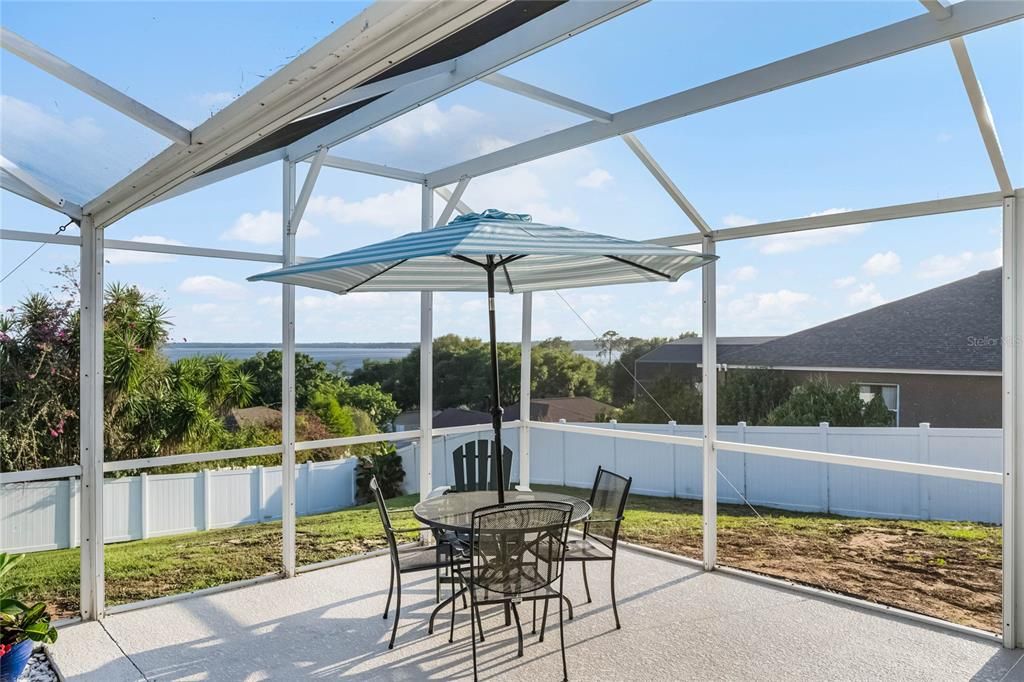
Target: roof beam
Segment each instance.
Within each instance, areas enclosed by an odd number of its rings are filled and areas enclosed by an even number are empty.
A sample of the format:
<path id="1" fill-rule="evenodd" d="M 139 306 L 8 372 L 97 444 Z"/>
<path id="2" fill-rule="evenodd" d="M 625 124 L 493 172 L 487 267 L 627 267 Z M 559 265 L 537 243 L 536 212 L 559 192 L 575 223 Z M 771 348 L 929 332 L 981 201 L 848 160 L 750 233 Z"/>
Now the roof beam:
<path id="1" fill-rule="evenodd" d="M 495 73 L 485 77 L 481 80 L 494 86 L 555 107 L 578 114 L 596 121 L 607 123 L 612 121 L 613 115 L 607 112 L 527 83 Z M 711 230 L 709 226 L 640 141 L 631 133 L 622 134 L 622 139 L 698 229 L 701 233 L 708 234 Z"/>
<path id="2" fill-rule="evenodd" d="M 86 211 L 93 215 L 98 226 L 105 226 L 169 193 L 186 181 L 199 175 L 341 94 L 366 82 L 505 5 L 510 0 L 471 0 L 455 3 L 444 0 L 425 0 L 421 2 L 381 2 L 373 4 L 301 55 L 215 114 L 192 131 L 192 144 L 188 147 L 169 147 L 87 204 Z M 261 155 L 263 163 L 284 158 L 282 154 Z"/>
<path id="3" fill-rule="evenodd" d="M 38 46 L 5 27 L 0 27 L 0 43 L 5 49 L 62 81 L 140 123 L 175 143 L 186 145 L 191 144 L 191 132 L 187 129 L 91 75 Z"/>
<path id="4" fill-rule="evenodd" d="M 82 210 L 80 206 L 63 198 L 62 195 L 13 162 L 0 155 L 0 187 L 41 205 L 64 214 L 76 220 L 82 218 Z"/>
<path id="5" fill-rule="evenodd" d="M 615 113 L 610 123 L 594 121 L 584 123 L 426 174 L 430 186 L 448 185 L 467 175 L 475 177 L 642 129 L 880 60 L 1024 17 L 1024 4 L 989 2 L 982 0 L 965 0 L 951 8 L 952 17 L 939 21 L 929 14 L 924 14 L 659 99 Z"/>
<path id="6" fill-rule="evenodd" d="M 386 94 L 410 84 L 426 80 L 455 71 L 456 67 L 456 60 L 452 59 L 441 63 L 421 68 L 410 72 L 357 87 L 333 98 L 303 118 Z"/>
<path id="7" fill-rule="evenodd" d="M 608 112 L 519 80 L 497 73 L 492 73 L 481 78 L 482 81 L 495 87 L 553 106 L 589 119 L 608 123 L 612 122 L 612 114 Z"/>
<path id="8" fill-rule="evenodd" d="M 363 161 L 356 160 L 328 154 L 323 164 L 329 167 L 414 183 L 422 185 L 425 180 L 425 174 L 417 172 Z"/>
<path id="9" fill-rule="evenodd" d="M 985 193 L 933 200 L 839 213 L 757 224 L 746 226 L 713 230 L 712 235 L 715 241 L 739 239 L 859 224 L 997 207 L 1002 206 L 1002 192 Z M 684 234 L 676 236 L 653 239 L 648 241 L 669 246 L 684 246 L 701 244 L 702 234 Z"/>
<path id="10" fill-rule="evenodd" d="M 702 234 L 708 235 L 712 232 L 709 225 L 667 174 L 633 133 L 626 133 L 620 137 L 654 177 L 662 187 Z"/>
<path id="11" fill-rule="evenodd" d="M 429 80 L 415 83 L 377 99 L 349 115 L 314 132 L 287 147 L 288 158 L 299 160 L 306 158 L 322 145 L 334 146 L 445 94 L 586 29 L 615 17 L 646 2 L 646 0 L 571 0 L 561 5 L 458 58 L 455 71 Z M 459 180 L 461 174 L 448 181 L 439 185 L 453 184 Z"/>

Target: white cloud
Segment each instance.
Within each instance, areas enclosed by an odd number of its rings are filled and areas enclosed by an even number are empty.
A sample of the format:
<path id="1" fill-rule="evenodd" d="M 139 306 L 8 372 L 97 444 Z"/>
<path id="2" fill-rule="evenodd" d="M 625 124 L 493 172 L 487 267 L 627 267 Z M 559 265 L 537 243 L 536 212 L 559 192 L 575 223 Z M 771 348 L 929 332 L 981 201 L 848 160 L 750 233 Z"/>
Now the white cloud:
<path id="1" fill-rule="evenodd" d="M 349 201 L 339 196 L 315 196 L 310 199 L 307 209 L 307 214 L 318 217 L 323 217 L 340 224 L 357 224 L 382 227 L 401 232 L 417 230 L 420 223 L 421 188 L 410 184 L 396 190 L 379 194 L 354 201 Z"/>
<path id="2" fill-rule="evenodd" d="M 874 254 L 862 265 L 862 269 L 870 276 L 875 276 L 893 274 L 900 272 L 902 265 L 900 256 L 891 250 L 884 252 L 879 252 Z"/>
<path id="3" fill-rule="evenodd" d="M 833 244 L 844 240 L 849 237 L 863 233 L 867 228 L 869 224 L 856 224 L 827 228 L 772 235 L 759 239 L 760 253 L 768 255 L 776 255 L 792 253 L 815 247 Z M 851 209 L 839 208 L 832 208 L 819 212 L 811 213 L 808 217 L 814 217 L 838 214 L 847 212 Z"/>
<path id="4" fill-rule="evenodd" d="M 677 294 L 688 293 L 694 289 L 694 285 L 692 281 L 685 279 L 681 279 L 669 284 L 668 288 L 669 294 Z"/>
<path id="5" fill-rule="evenodd" d="M 187 294 L 222 299 L 229 299 L 236 300 L 244 297 L 245 289 L 241 284 L 212 275 L 198 275 L 186 278 L 178 285 L 178 291 Z"/>
<path id="6" fill-rule="evenodd" d="M 484 155 L 511 146 L 513 142 L 503 137 L 492 135 L 487 135 L 477 140 L 476 149 L 478 155 Z"/>
<path id="7" fill-rule="evenodd" d="M 580 220 L 579 214 L 569 204 L 554 204 L 550 198 L 550 182 L 546 180 L 548 173 L 541 174 L 538 170 L 546 171 L 551 169 L 528 168 L 520 166 L 501 172 L 475 179 L 469 186 L 465 199 L 477 211 L 493 208 L 529 214 L 538 222 L 557 225 L 577 225 Z"/>
<path id="8" fill-rule="evenodd" d="M 940 279 L 953 277 L 965 273 L 969 268 L 982 269 L 997 267 L 1002 263 L 1002 251 L 1000 247 L 994 250 L 982 252 L 966 251 L 953 255 L 947 255 L 939 254 L 926 259 L 919 264 L 917 272 L 918 277 L 928 279 Z"/>
<path id="9" fill-rule="evenodd" d="M 732 281 L 741 282 L 750 281 L 756 278 L 758 274 L 757 268 L 753 266 L 747 265 L 735 269 L 730 272 L 729 277 Z"/>
<path id="10" fill-rule="evenodd" d="M 370 131 L 365 137 L 378 139 L 400 148 L 407 148 L 417 145 L 425 138 L 435 138 L 462 133 L 479 123 L 484 117 L 481 112 L 459 104 L 444 109 L 436 102 L 429 102 Z"/>
<path id="11" fill-rule="evenodd" d="M 606 170 L 602 168 L 594 168 L 587 174 L 579 178 L 576 182 L 577 186 L 589 189 L 599 189 L 603 187 L 613 180 L 613 176 Z"/>
<path id="12" fill-rule="evenodd" d="M 176 255 L 149 252 L 117 250 L 108 247 L 105 257 L 106 262 L 113 265 L 127 265 L 174 262 L 178 259 Z M 170 245 L 183 245 L 181 241 L 172 240 L 162 236 L 154 235 L 133 236 L 126 241 Z"/>
<path id="13" fill-rule="evenodd" d="M 849 276 L 845 277 L 837 278 L 833 280 L 833 285 L 838 288 L 847 288 L 851 286 L 856 283 L 857 279 L 855 276 Z"/>
<path id="14" fill-rule="evenodd" d="M 259 244 L 268 244 L 281 242 L 282 236 L 282 213 L 277 211 L 262 210 L 258 213 L 245 212 L 237 218 L 232 227 L 223 233 L 220 238 L 224 240 L 233 240 Z M 319 230 L 304 218 L 300 224 L 299 231 L 302 237 L 315 236 L 319 234 Z"/>
<path id="15" fill-rule="evenodd" d="M 859 284 L 857 290 L 852 293 L 848 296 L 848 304 L 859 307 L 873 307 L 881 304 L 885 302 L 884 298 L 877 289 L 874 283 Z"/>
<path id="16" fill-rule="evenodd" d="M 812 296 L 806 293 L 793 291 L 788 289 L 782 289 L 772 292 L 749 293 L 730 302 L 727 307 L 728 316 L 751 320 L 774 321 L 789 321 L 795 313 L 799 312 L 804 305 L 812 301 Z"/>
<path id="17" fill-rule="evenodd" d="M 755 224 L 759 222 L 755 219 L 736 214 L 727 214 L 722 220 L 723 225 L 726 227 L 740 227 Z"/>

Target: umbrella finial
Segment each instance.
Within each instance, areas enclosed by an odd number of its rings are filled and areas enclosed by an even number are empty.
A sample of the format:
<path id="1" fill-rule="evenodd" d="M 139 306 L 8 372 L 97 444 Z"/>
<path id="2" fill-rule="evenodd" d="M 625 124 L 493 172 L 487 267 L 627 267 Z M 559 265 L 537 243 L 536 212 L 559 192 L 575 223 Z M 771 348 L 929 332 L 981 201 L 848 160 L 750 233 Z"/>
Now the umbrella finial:
<path id="1" fill-rule="evenodd" d="M 468 213 L 457 216 L 450 221 L 447 225 L 451 225 L 463 222 L 485 220 L 501 220 L 523 222 L 532 222 L 532 216 L 529 214 L 523 214 L 511 213 L 496 209 L 491 208 L 486 210 L 481 213 Z"/>

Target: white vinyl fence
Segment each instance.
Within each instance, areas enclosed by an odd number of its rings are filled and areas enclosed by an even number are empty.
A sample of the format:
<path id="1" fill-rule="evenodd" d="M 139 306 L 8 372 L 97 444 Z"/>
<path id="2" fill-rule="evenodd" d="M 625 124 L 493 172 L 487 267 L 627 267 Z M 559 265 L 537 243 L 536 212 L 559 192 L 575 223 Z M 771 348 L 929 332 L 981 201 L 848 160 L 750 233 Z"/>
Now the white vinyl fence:
<path id="1" fill-rule="evenodd" d="M 719 502 L 742 504 L 741 495 L 755 505 L 864 517 L 1001 522 L 1001 491 L 998 485 L 719 451 Z M 280 518 L 281 467 L 254 467 L 242 469 L 206 470 L 196 473 L 107 478 L 104 490 L 104 520 L 107 543 L 232 526 Z M 531 428 L 531 483 L 590 488 L 598 464 L 632 478 L 635 494 L 698 499 L 702 496 L 702 456 L 697 447 L 647 442 L 611 436 L 615 429 L 701 437 L 700 425 L 585 424 L 610 430 L 608 437 Z M 797 427 L 748 427 L 743 424 L 718 427 L 718 438 L 722 440 L 999 472 L 1002 455 L 1001 429 L 879 428 Z M 0 551 L 28 552 L 77 546 L 78 479 L 3 484 L 0 494 Z M 338 510 L 355 504 L 355 459 L 299 465 L 297 481 L 297 514 L 308 515 Z M 466 441 L 489 437 L 490 430 L 483 426 L 480 431 L 434 437 L 433 451 L 433 485 L 454 484 L 451 452 Z M 416 489 L 418 478 L 418 445 L 414 443 L 398 448 L 403 458 L 407 489 Z M 515 453 L 511 479 L 518 480 L 519 428 L 505 428 L 502 439 Z"/>
<path id="2" fill-rule="evenodd" d="M 1001 524 L 1001 488 L 997 485 L 794 460 L 719 450 L 719 502 L 741 504 L 745 497 L 751 504 L 810 512 L 826 512 L 849 516 L 933 520 L 966 520 Z M 598 465 L 633 478 L 632 491 L 637 494 L 698 499 L 702 497 L 702 457 L 700 448 L 531 428 L 530 483 L 590 488 Z M 944 429 L 924 425 L 914 428 L 784 427 L 750 427 L 743 425 L 717 427 L 720 440 L 999 472 L 1002 459 L 1002 429 Z M 434 439 L 434 485 L 449 485 L 454 481 L 449 453 L 476 434 Z M 613 430 L 652 432 L 701 438 L 703 429 L 698 425 L 614 424 L 579 424 Z M 416 447 L 401 448 L 407 472 L 415 471 Z M 518 431 L 505 430 L 511 448 L 517 452 Z M 513 479 L 517 478 L 518 466 L 513 465 Z"/>
<path id="3" fill-rule="evenodd" d="M 103 492 L 105 542 L 116 542 L 256 523 L 281 518 L 281 467 L 277 466 L 205 470 L 193 473 L 106 478 Z M 69 479 L 3 484 L 0 495 L 0 552 L 30 552 L 78 546 L 79 479 Z M 297 514 L 301 516 L 335 511 L 355 504 L 355 458 L 334 461 L 302 464 L 297 467 L 296 496 Z"/>

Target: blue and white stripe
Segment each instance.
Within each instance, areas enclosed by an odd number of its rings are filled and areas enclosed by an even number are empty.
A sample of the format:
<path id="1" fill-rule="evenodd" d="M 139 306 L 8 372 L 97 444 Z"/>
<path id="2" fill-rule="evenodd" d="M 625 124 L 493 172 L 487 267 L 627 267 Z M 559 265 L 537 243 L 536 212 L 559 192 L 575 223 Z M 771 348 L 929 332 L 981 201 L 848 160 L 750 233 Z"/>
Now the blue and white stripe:
<path id="1" fill-rule="evenodd" d="M 713 261 L 716 257 L 665 246 L 517 220 L 492 219 L 486 216 L 468 220 L 464 217 L 443 228 L 407 234 L 397 238 L 250 277 L 249 281 L 273 281 L 326 290 L 341 294 L 351 291 L 486 291 L 486 279 L 484 269 L 453 257 L 462 256 L 484 263 L 487 255 L 499 260 L 511 256 L 525 256 L 496 271 L 496 287 L 509 293 L 641 282 L 675 281 L 684 273 Z"/>

